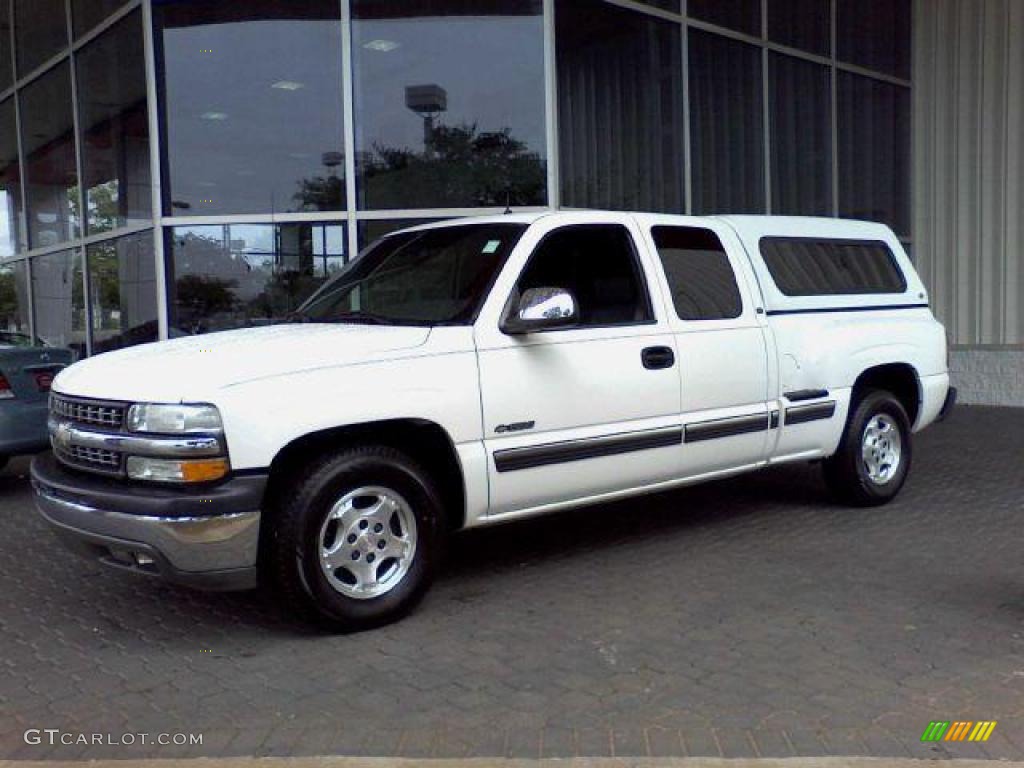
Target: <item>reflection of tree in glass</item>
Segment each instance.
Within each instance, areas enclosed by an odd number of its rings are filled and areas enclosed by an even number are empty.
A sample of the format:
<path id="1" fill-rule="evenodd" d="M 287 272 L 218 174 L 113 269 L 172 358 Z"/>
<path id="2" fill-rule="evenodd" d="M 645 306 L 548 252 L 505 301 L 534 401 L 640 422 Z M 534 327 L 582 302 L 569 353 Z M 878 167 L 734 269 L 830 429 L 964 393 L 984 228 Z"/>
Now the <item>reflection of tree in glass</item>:
<path id="1" fill-rule="evenodd" d="M 318 270 L 313 251 L 312 225 L 281 225 L 298 228 L 297 237 L 283 238 L 279 229 L 275 234 L 272 252 L 240 248 L 236 242 L 189 232 L 175 241 L 175 266 L 179 275 L 176 280 L 176 324 L 179 330 L 195 333 L 252 325 L 260 325 L 282 319 L 292 312 L 321 285 L 331 270 L 330 265 Z"/>
<path id="2" fill-rule="evenodd" d="M 105 328 L 112 320 L 110 312 L 120 309 L 120 293 L 118 259 L 114 244 L 104 244 L 101 253 L 94 249 L 89 252 L 90 268 L 90 275 L 94 297 L 94 316 L 96 316 L 101 328 Z M 118 328 L 115 322 L 112 327 Z"/>
<path id="3" fill-rule="evenodd" d="M 292 312 L 323 283 L 323 279 L 314 277 L 310 271 L 277 271 L 268 279 L 264 291 L 247 304 L 247 316 L 271 319 L 284 317 Z"/>
<path id="4" fill-rule="evenodd" d="M 16 330 L 18 325 L 19 305 L 14 275 L 13 271 L 0 271 L 0 330 Z"/>
<path id="5" fill-rule="evenodd" d="M 219 312 L 229 312 L 234 308 L 235 298 L 233 289 L 235 282 L 205 275 L 189 274 L 178 278 L 176 282 L 176 301 L 181 325 L 190 326 Z"/>
<path id="6" fill-rule="evenodd" d="M 430 139 L 423 152 L 375 144 L 372 151 L 361 161 L 361 171 L 364 181 L 364 193 L 374 208 L 482 206 L 487 207 L 510 205 L 539 205 L 544 203 L 545 167 L 539 154 L 529 150 L 526 143 L 513 137 L 507 128 L 494 132 L 478 132 L 475 123 L 453 126 L 437 125 L 430 130 Z"/>
<path id="7" fill-rule="evenodd" d="M 65 191 L 68 215 L 68 221 L 71 231 L 81 233 L 81 224 L 82 218 L 80 214 L 79 196 L 78 185 L 66 187 Z"/>
<path id="8" fill-rule="evenodd" d="M 299 190 L 293 197 L 298 203 L 297 211 L 315 211 L 338 210 L 343 207 L 342 203 L 344 190 L 344 181 L 332 174 L 326 177 L 319 176 L 308 179 L 303 179 L 298 182 Z"/>
<path id="9" fill-rule="evenodd" d="M 96 185 L 88 190 L 88 200 L 89 228 L 90 232 L 107 231 L 114 229 L 118 223 L 118 207 L 119 203 L 118 180 L 113 180 Z"/>

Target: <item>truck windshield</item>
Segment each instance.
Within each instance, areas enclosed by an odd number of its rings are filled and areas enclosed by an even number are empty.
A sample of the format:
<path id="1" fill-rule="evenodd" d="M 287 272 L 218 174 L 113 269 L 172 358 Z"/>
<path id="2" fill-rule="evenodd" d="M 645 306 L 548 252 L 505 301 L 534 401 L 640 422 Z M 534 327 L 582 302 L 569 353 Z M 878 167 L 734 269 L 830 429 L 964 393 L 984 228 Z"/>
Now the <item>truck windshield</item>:
<path id="1" fill-rule="evenodd" d="M 297 310 L 295 320 L 309 322 L 342 322 L 415 325 L 466 324 L 473 322 L 500 269 L 526 228 L 526 224 L 464 224 L 387 236 L 373 245 Z"/>

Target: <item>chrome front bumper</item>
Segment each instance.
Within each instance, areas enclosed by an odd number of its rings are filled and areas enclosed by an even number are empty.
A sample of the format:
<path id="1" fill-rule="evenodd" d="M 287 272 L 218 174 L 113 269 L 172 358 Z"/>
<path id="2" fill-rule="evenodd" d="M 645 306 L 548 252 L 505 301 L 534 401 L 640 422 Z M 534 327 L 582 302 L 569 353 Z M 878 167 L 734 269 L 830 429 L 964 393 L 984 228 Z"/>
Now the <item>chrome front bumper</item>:
<path id="1" fill-rule="evenodd" d="M 161 517 L 131 514 L 101 509 L 62 496 L 61 492 L 37 481 L 34 484 L 37 509 L 66 544 L 83 554 L 96 558 L 109 565 L 158 576 L 193 587 L 218 590 L 245 589 L 256 586 L 260 512 L 254 511 L 196 517 Z"/>

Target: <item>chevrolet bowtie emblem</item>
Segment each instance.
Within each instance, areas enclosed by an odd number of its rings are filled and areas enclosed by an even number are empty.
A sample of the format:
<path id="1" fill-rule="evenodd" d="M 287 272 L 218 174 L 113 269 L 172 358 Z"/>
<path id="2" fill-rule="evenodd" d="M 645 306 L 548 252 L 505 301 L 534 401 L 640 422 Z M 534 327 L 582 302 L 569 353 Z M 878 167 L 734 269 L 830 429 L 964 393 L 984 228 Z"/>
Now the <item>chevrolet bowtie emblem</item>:
<path id="1" fill-rule="evenodd" d="M 58 424 L 54 437 L 56 444 L 60 447 L 65 449 L 70 447 L 72 442 L 72 431 L 70 426 L 66 423 L 62 423 Z"/>

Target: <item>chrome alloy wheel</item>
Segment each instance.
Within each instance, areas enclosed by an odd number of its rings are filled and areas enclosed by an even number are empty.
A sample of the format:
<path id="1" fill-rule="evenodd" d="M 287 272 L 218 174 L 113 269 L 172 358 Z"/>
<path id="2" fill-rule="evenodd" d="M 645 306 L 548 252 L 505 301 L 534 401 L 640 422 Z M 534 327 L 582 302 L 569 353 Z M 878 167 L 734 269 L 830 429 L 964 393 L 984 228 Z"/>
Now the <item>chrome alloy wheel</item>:
<path id="1" fill-rule="evenodd" d="M 345 596 L 357 599 L 368 599 L 378 597 L 394 589 L 408 573 L 416 553 L 417 529 L 415 517 L 409 504 L 396 492 L 385 487 L 365 486 L 347 493 L 334 504 L 321 527 L 319 542 L 320 567 L 332 587 Z"/>
<path id="2" fill-rule="evenodd" d="M 869 420 L 864 430 L 862 440 L 862 460 L 870 480 L 877 485 L 883 485 L 891 480 L 899 469 L 902 451 L 902 441 L 899 428 L 892 416 L 882 413 L 874 416 Z"/>

